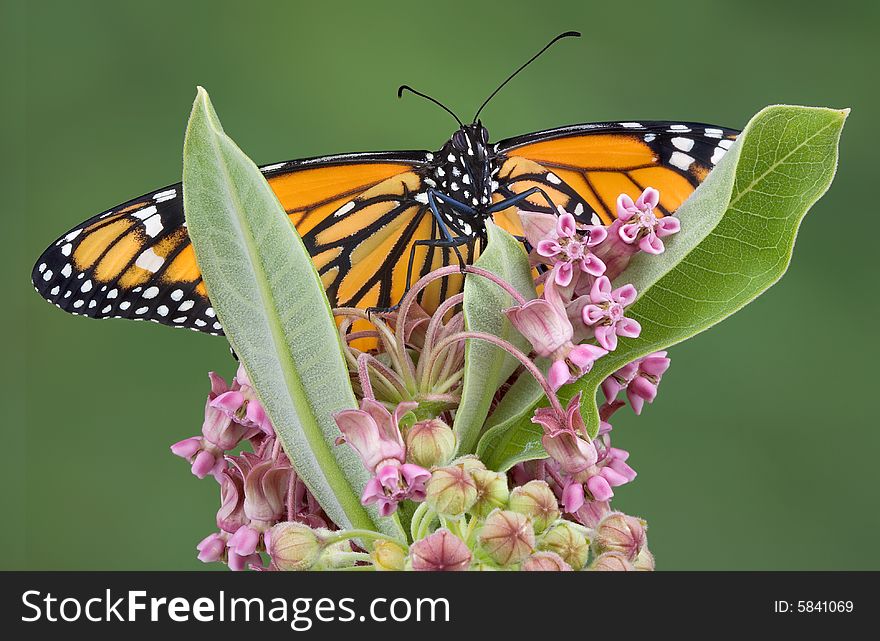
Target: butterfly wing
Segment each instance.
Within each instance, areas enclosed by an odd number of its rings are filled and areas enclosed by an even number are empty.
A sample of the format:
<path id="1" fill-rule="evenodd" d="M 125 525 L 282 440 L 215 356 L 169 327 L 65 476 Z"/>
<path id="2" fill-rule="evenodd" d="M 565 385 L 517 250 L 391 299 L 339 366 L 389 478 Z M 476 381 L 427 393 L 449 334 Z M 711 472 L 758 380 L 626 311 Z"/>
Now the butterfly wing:
<path id="1" fill-rule="evenodd" d="M 413 170 L 426 163 L 426 152 L 394 152 L 377 154 L 353 154 L 274 164 L 261 168 L 315 260 L 333 304 L 382 305 L 405 287 L 406 274 L 401 275 L 396 261 L 416 239 L 436 238 L 436 230 L 423 214 L 426 208 L 416 200 L 421 179 Z M 179 183 L 130 201 L 90 219 L 59 238 L 38 260 L 31 275 L 35 288 L 45 298 L 67 312 L 98 318 L 114 317 L 144 320 L 216 334 L 223 333 L 209 300 L 186 229 Z M 442 258 L 432 255 L 433 248 L 424 248 L 415 269 L 416 277 Z"/>
<path id="2" fill-rule="evenodd" d="M 734 141 L 738 131 L 706 124 L 652 121 L 647 122 L 595 123 L 571 126 L 539 132 L 501 141 L 494 146 L 498 160 L 496 202 L 535 187 L 541 188 L 554 203 L 577 215 L 585 222 L 608 225 L 614 220 L 616 199 L 623 192 L 635 199 L 647 185 L 659 189 L 661 196 L 658 213 L 664 215 L 672 214 L 704 179 Z M 528 198 L 530 208 L 540 211 L 548 211 L 547 201 L 537 194 Z M 514 231 L 517 224 L 508 208 L 500 217 L 504 226 Z"/>

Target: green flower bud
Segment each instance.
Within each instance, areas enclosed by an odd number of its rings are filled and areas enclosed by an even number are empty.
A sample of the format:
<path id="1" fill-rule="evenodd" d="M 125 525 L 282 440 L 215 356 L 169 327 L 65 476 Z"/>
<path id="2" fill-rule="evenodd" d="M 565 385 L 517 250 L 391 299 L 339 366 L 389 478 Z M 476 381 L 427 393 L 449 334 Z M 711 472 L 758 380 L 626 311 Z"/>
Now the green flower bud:
<path id="1" fill-rule="evenodd" d="M 632 571 L 635 569 L 623 554 L 615 552 L 606 552 L 597 557 L 590 566 L 590 570 L 599 571 Z"/>
<path id="2" fill-rule="evenodd" d="M 393 542 L 382 539 L 376 542 L 370 555 L 374 566 L 377 571 L 399 571 L 404 570 L 407 553 L 406 549 Z"/>
<path id="3" fill-rule="evenodd" d="M 470 510 L 471 514 L 479 518 L 484 518 L 497 508 L 502 508 L 506 506 L 509 494 L 507 477 L 505 474 L 487 470 L 471 470 L 471 475 L 477 487 L 477 500 Z"/>
<path id="4" fill-rule="evenodd" d="M 294 522 L 284 522 L 274 525 L 269 532 L 269 539 L 268 552 L 275 567 L 283 571 L 297 571 L 310 569 L 317 563 L 324 549 L 324 545 L 320 534 L 306 525 Z"/>
<path id="5" fill-rule="evenodd" d="M 448 516 L 461 516 L 477 501 L 477 490 L 476 485 L 471 475 L 462 464 L 435 469 L 426 485 L 426 501 L 429 507 L 438 514 Z"/>
<path id="6" fill-rule="evenodd" d="M 467 472 L 472 472 L 475 470 L 485 470 L 487 469 L 484 463 L 479 458 L 474 455 L 465 455 L 454 460 L 452 464 L 455 465 L 462 465 Z"/>
<path id="7" fill-rule="evenodd" d="M 538 545 L 539 549 L 556 553 L 575 570 L 581 570 L 589 558 L 590 543 L 581 528 L 568 521 L 560 521 L 548 529 L 543 535 Z"/>
<path id="8" fill-rule="evenodd" d="M 447 464 L 454 454 L 457 446 L 457 441 L 454 431 L 444 422 L 436 418 L 416 423 L 410 428 L 406 435 L 407 459 L 411 462 L 427 469 Z"/>
<path id="9" fill-rule="evenodd" d="M 496 509 L 486 519 L 479 535 L 479 540 L 482 548 L 493 560 L 503 566 L 518 563 L 530 555 L 534 549 L 535 543 L 534 531 L 528 516 L 507 510 L 505 511 Z"/>
<path id="10" fill-rule="evenodd" d="M 611 512 L 604 516 L 596 527 L 593 544 L 598 555 L 607 552 L 617 552 L 622 554 L 630 561 L 634 561 L 646 544 L 645 521 L 619 512 Z"/>
<path id="11" fill-rule="evenodd" d="M 643 547 L 635 561 L 633 563 L 634 568 L 639 571 L 655 571 L 655 560 L 653 555 L 646 546 Z"/>
<path id="12" fill-rule="evenodd" d="M 532 523 L 536 533 L 541 533 L 552 523 L 560 517 L 557 498 L 547 483 L 540 480 L 533 480 L 522 486 L 514 488 L 510 495 L 509 504 L 509 509 L 528 516 L 532 519 Z"/>
<path id="13" fill-rule="evenodd" d="M 572 571 L 572 569 L 557 553 L 546 551 L 542 551 L 533 554 L 522 563 L 521 568 L 524 571 Z"/>

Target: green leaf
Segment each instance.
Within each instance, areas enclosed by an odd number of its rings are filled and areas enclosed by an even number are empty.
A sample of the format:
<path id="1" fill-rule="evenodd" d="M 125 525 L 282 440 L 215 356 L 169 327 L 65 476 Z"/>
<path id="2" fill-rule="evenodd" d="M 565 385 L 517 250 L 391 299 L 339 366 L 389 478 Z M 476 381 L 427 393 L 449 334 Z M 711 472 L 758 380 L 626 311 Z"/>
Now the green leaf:
<path id="1" fill-rule="evenodd" d="M 296 470 L 332 520 L 343 527 L 376 529 L 376 522 L 361 504 L 354 488 L 363 488 L 368 474 L 351 448 L 334 446 L 334 439 L 340 434 L 331 413 L 356 406 L 335 323 L 324 290 L 309 255 L 280 203 L 257 167 L 224 132 L 205 91 L 199 88 L 189 121 L 184 146 L 183 190 L 188 230 L 207 289 L 228 338 L 245 367 Z"/>
<path id="2" fill-rule="evenodd" d="M 848 111 L 792 106 L 772 106 L 756 114 L 710 176 L 678 210 L 683 231 L 665 240 L 667 250 L 660 256 L 639 255 L 614 284 L 634 283 L 640 296 L 626 314 L 640 322 L 643 330 L 639 339 L 621 339 L 618 350 L 599 360 L 593 370 L 577 383 L 560 390 L 564 399 L 583 391 L 582 410 L 589 432 L 595 436 L 599 425 L 596 392 L 603 379 L 628 362 L 687 339 L 707 329 L 743 307 L 775 283 L 788 268 L 799 225 L 811 206 L 823 195 L 830 185 L 837 167 L 838 142 Z M 517 416 L 510 415 L 487 434 L 483 460 L 493 469 L 506 469 L 517 462 L 543 456 L 540 446 L 541 430 L 529 420 L 541 397 L 535 392 L 531 405 L 519 398 L 518 408 L 527 408 Z"/>
<path id="3" fill-rule="evenodd" d="M 469 339 L 466 343 L 463 386 L 461 402 L 456 412 L 453 426 L 458 438 L 460 454 L 471 453 L 488 414 L 493 396 L 502 383 L 510 376 L 518 365 L 518 361 L 502 349 L 480 340 Z M 465 278 L 463 309 L 466 330 L 494 334 L 525 352 L 530 351 L 528 342 L 513 326 L 501 311 L 514 305 L 514 299 L 498 285 L 481 276 L 469 275 Z M 528 258 L 521 243 L 501 228 L 489 222 L 487 226 L 488 243 L 486 251 L 481 254 L 475 265 L 495 274 L 511 285 L 527 300 L 534 298 L 536 293 Z"/>

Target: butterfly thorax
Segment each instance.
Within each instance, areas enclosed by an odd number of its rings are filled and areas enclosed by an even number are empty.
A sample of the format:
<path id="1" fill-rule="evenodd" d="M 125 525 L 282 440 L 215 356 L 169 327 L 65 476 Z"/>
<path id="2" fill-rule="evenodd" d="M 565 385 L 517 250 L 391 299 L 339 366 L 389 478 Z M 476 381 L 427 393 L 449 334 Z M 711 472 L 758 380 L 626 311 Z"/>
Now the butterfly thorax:
<path id="1" fill-rule="evenodd" d="M 493 180 L 493 154 L 488 141 L 488 132 L 479 121 L 470 125 L 465 125 L 454 133 L 446 143 L 434 156 L 426 176 L 425 183 L 434 190 L 474 210 L 475 214 L 469 217 L 460 207 L 454 212 L 438 198 L 438 207 L 453 226 L 460 227 L 461 220 L 478 230 L 483 227 L 483 221 L 489 216 L 488 209 L 492 202 Z M 455 231 L 469 235 L 474 232 L 462 228 Z"/>

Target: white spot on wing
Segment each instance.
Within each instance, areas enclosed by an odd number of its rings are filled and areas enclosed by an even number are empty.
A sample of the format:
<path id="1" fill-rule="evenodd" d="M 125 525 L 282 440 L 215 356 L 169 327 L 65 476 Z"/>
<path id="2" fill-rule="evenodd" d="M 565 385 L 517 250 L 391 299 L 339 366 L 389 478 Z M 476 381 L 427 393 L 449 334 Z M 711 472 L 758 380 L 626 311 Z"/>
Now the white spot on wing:
<path id="1" fill-rule="evenodd" d="M 690 152 L 694 145 L 694 140 L 690 138 L 680 137 L 674 137 L 671 142 L 678 149 L 684 152 Z"/>
<path id="2" fill-rule="evenodd" d="M 560 178 L 553 173 L 552 172 L 548 172 L 546 176 L 547 179 L 550 183 L 558 185 L 562 182 Z"/>
<path id="3" fill-rule="evenodd" d="M 157 255 L 152 248 L 148 248 L 140 254 L 135 262 L 135 265 L 148 271 L 155 273 L 162 265 L 165 259 Z"/>
<path id="4" fill-rule="evenodd" d="M 684 171 L 688 170 L 694 161 L 693 157 L 682 152 L 677 151 L 672 153 L 670 160 L 670 164 Z"/>
<path id="5" fill-rule="evenodd" d="M 146 299 L 151 299 L 155 297 L 159 292 L 159 287 L 151 286 L 143 293 L 142 297 Z"/>
<path id="6" fill-rule="evenodd" d="M 634 128 L 639 129 L 643 128 L 643 124 L 636 122 L 620 122 L 622 123 L 618 123 L 623 127 L 628 128 Z"/>
<path id="7" fill-rule="evenodd" d="M 355 208 L 355 202 L 350 200 L 349 202 L 340 207 L 333 215 L 335 217 L 339 217 L 343 216 Z"/>
<path id="8" fill-rule="evenodd" d="M 132 216 L 141 220 L 145 220 L 158 212 L 156 205 L 152 205 L 147 207 L 143 208 L 132 213 Z"/>

